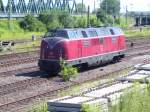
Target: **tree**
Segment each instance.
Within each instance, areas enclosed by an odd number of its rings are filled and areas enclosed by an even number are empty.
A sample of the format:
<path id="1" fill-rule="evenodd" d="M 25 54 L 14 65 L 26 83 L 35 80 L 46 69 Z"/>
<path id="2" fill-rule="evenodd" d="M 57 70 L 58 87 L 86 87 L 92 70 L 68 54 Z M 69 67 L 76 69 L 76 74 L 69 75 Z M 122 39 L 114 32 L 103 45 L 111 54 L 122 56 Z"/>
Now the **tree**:
<path id="1" fill-rule="evenodd" d="M 73 19 L 76 21 L 75 27 L 79 28 L 83 28 L 87 27 L 87 17 L 86 16 L 80 17 L 82 16 L 77 16 Z"/>
<path id="2" fill-rule="evenodd" d="M 40 21 L 38 19 L 31 15 L 27 15 L 20 23 L 21 28 L 22 28 L 29 31 L 46 31 L 45 25 Z"/>
<path id="3" fill-rule="evenodd" d="M 103 0 L 101 4 L 100 5 L 101 9 L 105 11 L 105 13 L 109 14 L 110 15 L 115 16 L 119 15 L 120 11 L 120 0 Z"/>
<path id="4" fill-rule="evenodd" d="M 84 3 L 82 7 L 82 3 L 78 3 L 76 6 L 76 8 L 77 8 L 79 13 L 85 13 L 86 11 L 86 7 Z"/>
<path id="5" fill-rule="evenodd" d="M 74 27 L 74 22 L 73 17 L 68 13 L 69 12 L 63 11 L 59 14 L 59 21 L 63 26 L 65 28 L 70 28 Z"/>
<path id="6" fill-rule="evenodd" d="M 98 9 L 97 14 L 96 15 L 98 19 L 101 19 L 99 20 L 103 23 L 105 23 L 107 18 L 106 19 L 105 12 L 105 11 L 101 9 Z"/>
<path id="7" fill-rule="evenodd" d="M 74 22 L 73 18 L 69 13 L 65 11 L 55 10 L 51 10 L 50 12 L 41 14 L 39 16 L 39 20 L 43 22 L 46 26 L 47 30 L 50 30 L 60 28 L 69 28 L 74 27 Z"/>
<path id="8" fill-rule="evenodd" d="M 62 26 L 59 22 L 58 11 L 54 10 L 51 11 L 47 13 L 43 13 L 39 15 L 39 20 L 45 24 L 48 31 L 49 30 L 54 29 L 62 27 Z"/>
<path id="9" fill-rule="evenodd" d="M 101 4 L 100 5 L 100 9 L 98 9 L 97 14 L 97 18 L 101 20 L 101 22 L 105 23 L 105 25 L 112 24 L 114 24 L 114 22 L 119 22 L 115 20 L 118 19 L 120 12 L 120 0 L 103 0 Z"/>

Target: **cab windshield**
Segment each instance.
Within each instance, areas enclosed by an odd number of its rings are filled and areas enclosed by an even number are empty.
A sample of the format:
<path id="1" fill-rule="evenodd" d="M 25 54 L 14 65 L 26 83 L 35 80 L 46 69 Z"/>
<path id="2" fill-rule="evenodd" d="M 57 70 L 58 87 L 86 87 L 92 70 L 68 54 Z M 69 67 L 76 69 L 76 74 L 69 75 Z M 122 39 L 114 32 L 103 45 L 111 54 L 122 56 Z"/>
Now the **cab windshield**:
<path id="1" fill-rule="evenodd" d="M 56 30 L 51 30 L 47 32 L 46 32 L 44 36 L 44 38 L 49 37 L 55 37 Z"/>

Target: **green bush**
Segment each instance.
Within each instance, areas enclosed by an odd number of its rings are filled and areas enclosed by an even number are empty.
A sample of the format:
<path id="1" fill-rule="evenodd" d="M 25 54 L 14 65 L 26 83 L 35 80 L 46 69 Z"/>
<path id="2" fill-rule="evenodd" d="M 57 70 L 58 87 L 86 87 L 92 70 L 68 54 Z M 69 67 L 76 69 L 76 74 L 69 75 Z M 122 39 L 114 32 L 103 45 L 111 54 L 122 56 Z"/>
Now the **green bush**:
<path id="1" fill-rule="evenodd" d="M 77 68 L 71 67 L 72 66 L 67 66 L 65 61 L 62 59 L 60 59 L 61 71 L 61 75 L 64 81 L 69 81 L 71 77 L 75 77 L 77 74 Z"/>
<path id="2" fill-rule="evenodd" d="M 101 23 L 99 19 L 98 20 L 96 16 L 91 16 L 90 19 L 90 24 L 92 27 L 96 27 L 101 26 Z"/>
<path id="3" fill-rule="evenodd" d="M 27 15 L 20 23 L 21 28 L 23 28 L 25 30 L 31 31 L 35 31 L 39 32 L 46 31 L 45 25 L 40 21 L 38 19 L 31 15 Z"/>
<path id="4" fill-rule="evenodd" d="M 94 105 L 90 104 L 92 105 L 88 104 L 90 105 L 86 104 L 82 104 L 81 111 L 82 112 L 101 112 L 100 107 L 98 104 L 92 104 Z"/>
<path id="5" fill-rule="evenodd" d="M 25 112 L 47 112 L 48 110 L 47 104 L 45 103 L 41 103 L 40 105 L 32 107 L 28 110 Z"/>

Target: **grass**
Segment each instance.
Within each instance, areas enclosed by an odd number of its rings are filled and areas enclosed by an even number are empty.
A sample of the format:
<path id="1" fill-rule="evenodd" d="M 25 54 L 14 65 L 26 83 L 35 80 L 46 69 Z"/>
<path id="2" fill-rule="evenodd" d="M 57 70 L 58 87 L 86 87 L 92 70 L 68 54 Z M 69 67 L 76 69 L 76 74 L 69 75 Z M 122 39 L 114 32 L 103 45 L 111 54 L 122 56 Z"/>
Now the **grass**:
<path id="1" fill-rule="evenodd" d="M 147 37 L 145 38 L 150 37 L 150 27 L 148 26 L 144 27 L 140 27 L 142 28 L 142 32 L 139 26 L 138 28 L 132 26 L 134 26 L 134 19 L 129 17 L 127 19 L 127 24 L 126 22 L 126 18 L 123 16 L 121 16 L 120 19 L 120 25 L 115 25 L 123 29 L 125 34 L 127 38 L 138 38 Z"/>
<path id="2" fill-rule="evenodd" d="M 25 112 L 49 112 L 47 111 L 48 109 L 47 104 L 46 103 L 42 103 L 37 106 L 32 107 L 27 111 Z"/>
<path id="3" fill-rule="evenodd" d="M 150 112 L 150 84 L 147 84 L 143 90 L 143 85 L 137 84 L 135 84 L 133 89 L 130 91 L 128 91 L 126 90 L 120 99 L 120 102 L 116 105 L 109 108 L 110 112 Z"/>
<path id="4" fill-rule="evenodd" d="M 102 112 L 100 108 L 98 103 L 94 104 L 82 104 L 81 108 L 81 112 Z"/>
<path id="5" fill-rule="evenodd" d="M 137 29 L 133 29 L 125 30 L 125 33 L 128 38 L 138 38 L 136 37 L 140 38 L 145 37 L 150 38 L 150 27 L 142 27 L 142 29 L 138 28 Z"/>
<path id="6" fill-rule="evenodd" d="M 31 39 L 32 35 L 40 36 L 44 34 L 43 32 L 34 32 L 24 31 L 24 30 L 20 28 L 19 23 L 19 21 L 15 20 L 11 20 L 9 23 L 8 20 L 0 20 L 0 40 L 12 40 L 27 39 Z"/>
<path id="7" fill-rule="evenodd" d="M 27 39 L 31 39 L 32 35 L 38 36 L 38 37 L 43 35 L 45 33 L 43 32 L 34 32 L 24 31 L 24 30 L 20 28 L 19 24 L 19 20 L 11 20 L 9 23 L 7 19 L 3 20 L 0 20 L 0 40 L 18 40 Z M 128 22 L 126 25 L 126 21 L 125 17 L 121 16 L 120 19 L 120 25 L 115 25 L 124 29 L 128 29 L 124 31 L 126 35 L 128 38 L 143 37 L 150 37 L 150 27 L 144 27 L 142 31 L 140 33 L 140 29 L 129 29 L 129 28 L 133 26 L 133 19 L 128 17 L 128 19 L 127 17 Z"/>
<path id="8" fill-rule="evenodd" d="M 132 27 L 134 24 L 134 19 L 130 17 L 127 17 L 127 23 L 126 20 L 125 16 L 121 16 L 120 19 L 120 24 L 119 25 L 115 25 L 121 28 L 126 29 Z"/>

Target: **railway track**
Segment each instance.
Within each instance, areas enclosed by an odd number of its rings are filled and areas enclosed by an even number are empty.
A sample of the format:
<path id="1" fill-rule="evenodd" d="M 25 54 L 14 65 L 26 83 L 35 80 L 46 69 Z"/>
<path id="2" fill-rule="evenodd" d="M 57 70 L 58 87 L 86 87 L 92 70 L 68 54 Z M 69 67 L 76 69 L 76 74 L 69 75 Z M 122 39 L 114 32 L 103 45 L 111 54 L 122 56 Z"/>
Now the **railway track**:
<path id="1" fill-rule="evenodd" d="M 117 69 L 119 70 L 114 70 L 113 68 L 113 70 L 106 73 L 101 74 L 101 75 L 98 73 L 93 74 L 95 77 L 92 76 L 91 78 L 86 78 L 83 80 L 76 80 L 69 82 L 66 83 L 62 82 L 56 82 L 54 81 L 57 80 L 58 77 L 52 79 L 51 82 L 54 82 L 56 83 L 52 83 L 53 87 L 52 89 L 46 91 L 42 91 L 37 94 L 35 94 L 29 97 L 24 98 L 20 98 L 15 101 L 6 103 L 7 104 L 1 104 L 0 106 L 0 110 L 7 112 L 5 111 L 11 111 L 9 110 L 13 108 L 11 107 L 19 107 L 19 106 L 27 104 L 33 101 L 35 101 L 40 98 L 40 99 L 44 99 L 46 97 L 52 97 L 57 96 L 57 93 L 66 89 L 67 89 L 72 86 L 78 85 L 82 83 L 83 83 L 97 79 L 107 76 L 113 73 L 121 71 L 125 69 L 129 68 L 129 65 L 128 67 L 120 68 Z"/>
<path id="2" fill-rule="evenodd" d="M 38 94 L 34 94 L 29 97 L 23 98 L 18 98 L 17 100 L 10 102 L 0 105 L 0 112 L 5 112 L 3 111 L 7 112 L 7 111 L 11 112 L 10 110 L 14 111 L 13 110 L 12 108 L 14 108 L 19 107 L 19 108 L 23 106 L 38 100 L 41 99 L 46 99 L 44 98 L 49 97 L 51 98 L 57 96 L 58 92 L 65 90 L 72 86 L 78 85 L 82 83 L 90 81 L 99 79 L 107 75 L 109 75 L 118 71 L 118 72 L 122 70 L 129 68 L 127 67 L 125 68 L 124 68 L 110 72 L 107 73 L 107 74 L 100 76 L 98 76 L 100 74 L 96 74 L 98 75 L 95 78 L 83 80 L 79 82 L 73 81 L 68 84 L 60 84 L 62 85 L 58 87 L 59 84 L 55 82 L 55 84 L 53 83 L 51 83 L 55 88 L 45 91 L 39 92 Z M 17 84 L 16 86 L 15 84 L 13 85 L 17 87 L 14 87 L 11 89 L 6 90 L 0 93 L 1 95 L 8 94 L 8 92 L 17 91 L 19 90 L 17 89 L 21 89 L 21 90 L 26 88 L 27 87 L 26 83 L 27 84 L 26 82 L 25 85 L 21 86 Z M 45 78 L 44 80 L 42 79 L 43 80 L 35 79 L 36 80 L 38 81 L 36 82 L 33 81 L 33 79 L 29 81 L 31 82 L 29 83 L 28 81 L 28 83 L 32 85 L 36 83 L 36 84 L 40 84 L 40 83 L 44 82 Z M 15 108 L 14 112 L 17 110 Z M 20 83 L 23 84 L 25 83 Z M 8 88 L 10 88 L 9 86 Z"/>
<path id="3" fill-rule="evenodd" d="M 130 68 L 132 66 L 126 66 L 128 67 L 123 66 L 123 68 L 118 69 L 120 70 L 111 69 L 115 71 L 107 71 L 106 73 L 106 71 L 102 74 L 100 76 L 98 71 L 97 75 L 96 72 L 91 71 L 93 72 L 83 73 L 84 74 L 88 73 L 87 74 L 95 73 L 96 74 L 91 75 L 93 76 L 89 78 L 87 75 L 88 78 L 86 79 L 82 77 L 85 77 L 85 75 L 83 75 L 78 79 L 83 79 L 85 80 L 81 80 L 75 81 L 77 80 L 73 81 L 70 81 L 72 82 L 68 84 L 64 84 L 60 86 L 58 87 L 60 88 L 56 88 L 49 91 L 46 91 L 38 93 L 38 95 L 34 95 L 26 98 L 22 98 L 21 100 L 21 97 L 18 101 L 10 102 L 6 104 L 1 105 L 0 108 L 2 110 L 4 110 L 6 111 L 8 110 L 14 106 L 14 107 L 19 105 L 19 104 L 23 105 L 21 104 L 25 105 L 29 103 L 31 101 L 35 101 L 40 98 L 41 99 L 47 97 L 51 97 L 56 96 L 58 92 L 66 89 L 69 87 L 81 84 L 82 83 L 89 82 L 87 81 L 98 80 L 96 79 L 101 78 L 110 74 L 120 71 L 124 69 Z M 15 91 L 14 90 L 16 91 L 16 89 L 22 88 L 22 86 L 19 86 L 15 88 L 10 90 L 11 91 Z M 50 84 L 54 85 L 51 87 L 55 87 L 59 85 L 61 85 L 55 82 L 56 85 L 55 85 L 52 83 Z M 2 93 L 8 92 L 7 93 L 9 92 L 9 90 L 7 91 L 7 90 Z M 23 86 L 23 88 L 26 87 L 26 83 L 25 86 Z M 7 108 L 7 109 L 5 110 L 5 109 L 6 106 Z M 43 80 L 42 82 L 44 82 Z M 9 86 L 8 88 L 10 88 Z"/>
<path id="4" fill-rule="evenodd" d="M 150 47 L 150 43 L 146 44 L 144 44 L 143 46 L 143 44 L 139 46 L 135 46 L 127 48 L 127 52 L 131 51 L 132 50 L 137 50 L 145 48 L 149 48 Z"/>
<path id="5" fill-rule="evenodd" d="M 20 108 L 29 103 L 31 103 L 39 99 L 44 99 L 47 97 L 53 97 L 57 96 L 57 93 L 63 90 L 68 89 L 68 87 L 69 87 L 82 84 L 83 83 L 90 81 L 93 81 L 101 78 L 104 77 L 108 76 L 113 73 L 121 71 L 129 68 L 133 66 L 131 65 L 127 66 L 126 64 L 121 67 L 122 68 L 118 67 L 116 71 L 116 67 L 113 69 L 105 71 L 102 73 L 100 73 L 101 70 L 99 69 L 97 70 L 93 70 L 82 73 L 81 74 L 78 78 L 78 79 L 70 81 L 71 82 L 65 83 L 60 80 L 61 81 L 56 80 L 59 78 L 57 77 L 55 77 L 49 80 L 48 80 L 44 78 L 34 78 L 28 79 L 25 81 L 21 81 L 15 82 L 11 84 L 3 85 L 0 86 L 0 95 L 4 96 L 4 94 L 6 95 L 12 92 L 16 92 L 27 88 L 31 86 L 38 85 L 45 82 L 49 81 L 52 88 L 46 91 L 42 91 L 38 93 L 32 95 L 28 97 L 19 97 L 17 100 L 8 102 L 4 104 L 0 104 L 0 112 L 5 112 L 9 111 L 10 112 L 11 109 L 14 108 L 14 112 L 15 112 L 17 108 L 15 108 L 20 106 Z M 17 71 L 26 72 L 28 69 L 30 72 L 29 68 L 26 68 L 26 70 L 22 70 L 20 69 L 12 71 L 7 72 L 3 72 L 0 76 L 4 77 L 11 74 L 16 72 L 17 75 Z M 135 49 L 133 48 L 129 49 L 129 52 L 132 52 L 133 49 L 133 52 L 136 48 L 138 52 L 139 48 L 140 50 L 140 51 L 146 48 L 147 49 L 149 48 L 149 45 L 144 46 L 143 44 L 143 46 L 135 47 Z M 132 57 L 139 55 L 138 53 L 129 54 L 129 56 L 127 60 L 131 58 Z M 150 52 L 150 51 L 146 50 L 141 53 L 145 54 L 149 52 Z M 18 63 L 16 61 L 16 64 L 23 63 L 23 61 L 22 61 Z M 6 64 L 8 66 L 13 66 L 13 64 L 8 65 Z M 38 71 L 36 67 L 32 69 L 34 69 Z M 91 77 L 90 74 L 93 74 Z M 14 53 L 14 57 L 16 56 Z M 8 57 L 11 58 L 11 57 L 12 56 Z M 33 60 L 36 61 L 36 60 L 37 59 Z M 8 63 L 7 60 L 6 62 Z M 1 66 L 4 67 L 6 66 Z M 113 70 L 115 71 L 110 71 Z M 42 73 L 41 75 L 43 75 Z M 30 60 L 29 61 L 30 63 Z"/>
<path id="6" fill-rule="evenodd" d="M 36 61 L 40 58 L 37 56 L 33 56 L 35 57 L 29 57 L 16 59 L 9 61 L 11 60 L 7 61 L 8 60 L 1 62 L 0 61 L 0 66 L 1 68 L 4 67 L 12 66 L 20 64 L 29 63 L 31 63 Z"/>
<path id="7" fill-rule="evenodd" d="M 5 67 L 9 66 L 14 65 L 25 63 L 29 63 L 35 61 L 37 61 L 39 58 L 39 52 L 40 52 L 39 50 L 35 50 L 35 51 L 28 52 L 16 53 L 1 55 L 0 56 L 0 67 Z M 149 39 L 150 41 L 149 37 L 148 39 L 144 39 L 144 37 L 141 41 L 141 39 L 137 39 L 136 42 L 132 48 L 130 45 L 130 44 L 132 40 L 133 39 L 128 39 L 127 42 L 129 49 L 128 47 L 128 51 L 131 50 L 135 49 L 136 50 L 141 49 L 145 47 L 146 50 L 149 46 L 150 46 L 149 43 Z M 147 48 L 146 47 L 147 44 Z"/>
<path id="8" fill-rule="evenodd" d="M 23 81 L 18 81 L 16 82 L 3 85 L 0 85 L 0 96 L 3 96 L 10 93 L 22 90 L 27 88 L 31 86 L 37 85 L 48 81 L 45 77 L 45 79 L 41 78 L 30 78 L 32 79 L 21 80 Z"/>
<path id="9" fill-rule="evenodd" d="M 26 67 L 22 68 L 18 69 L 20 68 L 8 71 L 0 72 L 0 78 L 3 77 L 7 77 L 16 75 L 21 74 L 27 73 L 26 74 L 30 72 L 34 72 L 39 70 L 37 66 L 33 66 L 31 67 Z"/>
<path id="10" fill-rule="evenodd" d="M 35 51 L 24 52 L 16 53 L 4 54 L 0 55 L 0 62 L 4 60 L 4 61 L 12 59 L 15 59 L 18 58 L 16 59 L 20 58 L 32 56 L 37 55 L 39 55 L 40 50 L 39 52 L 39 50 L 35 50 Z"/>

